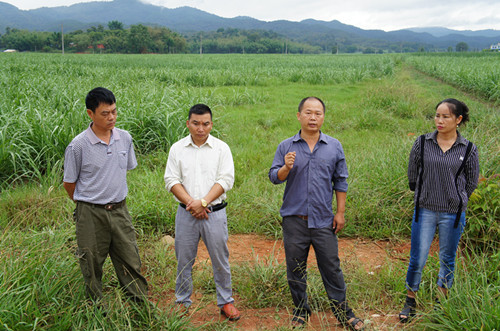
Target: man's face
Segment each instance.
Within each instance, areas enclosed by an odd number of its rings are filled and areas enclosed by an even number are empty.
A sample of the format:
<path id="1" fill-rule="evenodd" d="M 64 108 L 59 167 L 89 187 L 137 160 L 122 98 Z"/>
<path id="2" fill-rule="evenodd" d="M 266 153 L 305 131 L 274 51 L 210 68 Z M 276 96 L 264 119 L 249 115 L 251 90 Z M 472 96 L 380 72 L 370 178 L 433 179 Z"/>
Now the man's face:
<path id="1" fill-rule="evenodd" d="M 100 103 L 94 113 L 92 110 L 87 109 L 87 112 L 93 122 L 93 129 L 103 132 L 112 130 L 115 126 L 117 117 L 117 113 L 116 104 L 114 103 L 110 105 L 104 103 Z"/>
<path id="2" fill-rule="evenodd" d="M 201 115 L 197 114 L 192 114 L 190 118 L 186 123 L 194 143 L 198 146 L 202 145 L 207 139 L 211 131 L 213 125 L 210 114 L 206 113 Z"/>
<path id="3" fill-rule="evenodd" d="M 305 101 L 300 112 L 297 113 L 297 118 L 301 124 L 301 128 L 303 132 L 308 133 L 314 133 L 319 132 L 324 120 L 324 110 L 322 104 L 318 100 L 314 99 L 309 99 Z"/>

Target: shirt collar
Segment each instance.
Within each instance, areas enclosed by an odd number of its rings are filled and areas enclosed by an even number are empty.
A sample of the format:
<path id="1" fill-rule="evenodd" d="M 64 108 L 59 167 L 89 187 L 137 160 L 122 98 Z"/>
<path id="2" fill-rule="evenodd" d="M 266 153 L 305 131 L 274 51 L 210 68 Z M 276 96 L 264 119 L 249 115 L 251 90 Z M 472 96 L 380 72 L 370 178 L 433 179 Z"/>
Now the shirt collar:
<path id="1" fill-rule="evenodd" d="M 209 147 L 213 148 L 214 144 L 214 138 L 210 133 L 205 143 L 200 146 L 200 148 L 206 145 Z M 193 147 L 198 147 L 194 142 L 192 139 L 191 133 L 186 140 L 184 146 L 186 147 L 190 145 L 195 146 Z"/>
<path id="2" fill-rule="evenodd" d="M 92 144 L 94 145 L 101 142 L 102 140 L 97 137 L 91 127 L 93 123 L 94 122 L 91 122 L 86 130 L 86 135 Z M 111 132 L 110 143 L 115 140 L 120 140 L 120 136 L 117 134 L 116 129 L 117 128 L 113 128 Z"/>
<path id="3" fill-rule="evenodd" d="M 461 135 L 459 131 L 457 129 L 457 138 L 454 144 L 458 144 L 467 145 L 467 143 L 466 139 L 462 136 Z M 426 139 L 432 139 L 437 145 L 437 136 L 438 132 L 436 129 L 435 131 L 430 134 L 431 135 L 426 136 Z"/>
<path id="4" fill-rule="evenodd" d="M 461 135 L 459 131 L 457 129 L 457 138 L 456 142 L 464 145 L 467 145 L 467 143 L 466 139 L 462 136 Z"/>
<path id="5" fill-rule="evenodd" d="M 324 143 L 328 143 L 326 137 L 326 136 L 321 130 L 320 133 L 319 141 Z M 293 142 L 299 142 L 297 141 L 303 140 L 300 135 L 301 134 L 301 130 L 299 130 L 299 131 L 293 138 Z"/>

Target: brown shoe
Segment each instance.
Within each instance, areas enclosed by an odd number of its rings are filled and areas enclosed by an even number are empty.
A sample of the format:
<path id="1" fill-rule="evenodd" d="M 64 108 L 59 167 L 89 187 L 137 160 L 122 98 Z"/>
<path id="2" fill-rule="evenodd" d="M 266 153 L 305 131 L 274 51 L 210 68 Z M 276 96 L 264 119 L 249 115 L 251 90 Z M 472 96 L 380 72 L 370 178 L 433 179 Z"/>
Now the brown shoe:
<path id="1" fill-rule="evenodd" d="M 221 310 L 221 315 L 223 315 L 231 321 L 235 321 L 240 319 L 241 315 L 239 311 L 236 309 L 232 303 L 228 303 L 223 306 Z"/>

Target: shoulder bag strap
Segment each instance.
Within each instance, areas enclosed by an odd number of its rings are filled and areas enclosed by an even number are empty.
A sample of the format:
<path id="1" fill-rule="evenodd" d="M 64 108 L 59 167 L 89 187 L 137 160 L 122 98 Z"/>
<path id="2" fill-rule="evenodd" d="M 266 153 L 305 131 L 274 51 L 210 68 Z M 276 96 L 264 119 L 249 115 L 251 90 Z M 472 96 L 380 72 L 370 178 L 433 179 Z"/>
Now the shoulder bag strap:
<path id="1" fill-rule="evenodd" d="M 418 222 L 419 206 L 419 201 L 423 182 L 424 162 L 424 153 L 425 139 L 425 135 L 422 135 L 419 137 L 420 141 L 420 175 L 418 181 L 417 190 L 417 196 L 415 204 L 415 222 Z"/>
<path id="2" fill-rule="evenodd" d="M 459 201 L 459 206 L 456 217 L 454 225 L 455 228 L 457 228 L 461 216 L 463 204 L 462 198 L 459 191 L 458 186 L 458 178 L 463 170 L 465 166 L 471 151 L 473 143 L 469 141 L 464 158 L 460 167 L 457 172 L 456 176 L 455 177 L 455 185 L 458 197 L 459 197 L 460 203 Z"/>

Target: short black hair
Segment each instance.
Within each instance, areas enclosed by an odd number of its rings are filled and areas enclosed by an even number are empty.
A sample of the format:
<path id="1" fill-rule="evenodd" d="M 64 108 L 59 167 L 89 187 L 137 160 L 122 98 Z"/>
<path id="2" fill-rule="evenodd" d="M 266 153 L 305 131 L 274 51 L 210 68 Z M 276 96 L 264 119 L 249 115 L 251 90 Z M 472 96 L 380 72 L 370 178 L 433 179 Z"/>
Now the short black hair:
<path id="1" fill-rule="evenodd" d="M 116 99 L 113 93 L 109 90 L 105 88 L 101 87 L 96 87 L 90 91 L 87 95 L 85 100 L 86 108 L 91 110 L 94 114 L 96 110 L 100 104 L 104 104 L 111 105 L 116 103 Z"/>
<path id="2" fill-rule="evenodd" d="M 210 118 L 212 121 L 212 112 L 208 105 L 202 104 L 197 104 L 193 106 L 192 106 L 189 111 L 188 120 L 190 119 L 192 114 L 202 115 L 208 113 L 210 114 Z"/>
<path id="3" fill-rule="evenodd" d="M 301 111 L 305 102 L 310 99 L 316 100 L 320 102 L 323 108 L 323 112 L 325 113 L 326 112 L 326 108 L 324 102 L 319 98 L 314 96 L 310 96 L 301 100 L 298 107 L 298 112 L 302 112 Z"/>
<path id="4" fill-rule="evenodd" d="M 441 104 L 446 103 L 448 106 L 451 112 L 457 117 L 462 116 L 462 121 L 458 124 L 460 125 L 464 124 L 469 121 L 469 109 L 467 105 L 463 102 L 453 98 L 449 98 L 439 102 L 436 106 L 436 110 Z"/>

